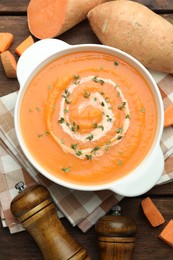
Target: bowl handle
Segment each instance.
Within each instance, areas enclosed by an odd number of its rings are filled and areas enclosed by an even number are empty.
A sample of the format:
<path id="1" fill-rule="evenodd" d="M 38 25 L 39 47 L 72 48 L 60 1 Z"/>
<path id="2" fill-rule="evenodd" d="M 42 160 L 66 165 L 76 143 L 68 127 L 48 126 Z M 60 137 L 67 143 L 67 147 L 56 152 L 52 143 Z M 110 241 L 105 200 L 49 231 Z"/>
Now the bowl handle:
<path id="1" fill-rule="evenodd" d="M 163 171 L 164 165 L 164 159 L 162 151 L 160 147 L 160 145 L 157 149 L 156 154 L 154 151 L 151 162 L 147 163 L 145 168 L 142 173 L 139 173 L 139 177 L 137 178 L 136 179 L 136 175 L 126 179 L 126 177 L 124 178 L 122 182 L 121 181 L 109 188 L 111 190 L 120 195 L 128 197 L 133 197 L 141 195 L 145 193 L 152 188 L 157 183 L 161 176 Z"/>
<path id="2" fill-rule="evenodd" d="M 38 41 L 29 47 L 21 56 L 18 61 L 17 66 L 17 78 L 19 82 L 20 86 L 20 88 L 24 86 L 25 83 L 31 74 L 37 67 L 40 64 L 49 57 L 57 52 L 68 48 L 69 44 L 68 44 L 63 41 L 56 39 L 44 39 Z"/>

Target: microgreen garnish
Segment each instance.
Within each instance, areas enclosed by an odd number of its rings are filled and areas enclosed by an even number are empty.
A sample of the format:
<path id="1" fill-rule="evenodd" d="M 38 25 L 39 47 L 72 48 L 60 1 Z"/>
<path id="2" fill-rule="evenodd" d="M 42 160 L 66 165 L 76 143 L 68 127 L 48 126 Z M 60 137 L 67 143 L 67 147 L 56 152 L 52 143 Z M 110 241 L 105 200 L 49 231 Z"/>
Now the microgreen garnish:
<path id="1" fill-rule="evenodd" d="M 65 143 L 63 138 L 62 140 L 61 138 L 61 144 L 64 144 Z"/>
<path id="2" fill-rule="evenodd" d="M 140 112 L 145 113 L 145 108 L 142 108 L 140 111 Z"/>
<path id="3" fill-rule="evenodd" d="M 64 95 L 62 95 L 62 97 L 67 98 L 70 96 L 70 92 L 66 89 L 65 88 Z"/>
<path id="4" fill-rule="evenodd" d="M 79 79 L 79 75 L 73 75 L 73 77 L 76 81 L 77 80 Z"/>
<path id="5" fill-rule="evenodd" d="M 107 142 L 104 148 L 105 151 L 107 151 L 110 147 L 111 142 L 109 142 L 111 141 Z"/>
<path id="6" fill-rule="evenodd" d="M 120 96 L 120 91 L 118 91 L 117 94 L 117 96 Z"/>
<path id="7" fill-rule="evenodd" d="M 85 138 L 91 141 L 94 137 L 93 134 L 91 134 L 87 137 Z"/>
<path id="8" fill-rule="evenodd" d="M 102 125 L 98 125 L 97 128 L 100 128 L 103 132 L 104 130 L 104 126 Z"/>
<path id="9" fill-rule="evenodd" d="M 92 160 L 92 155 L 88 155 L 86 154 L 85 156 L 87 160 Z"/>
<path id="10" fill-rule="evenodd" d="M 66 105 L 67 104 L 70 104 L 72 102 L 68 100 L 69 95 L 70 97 L 70 92 L 66 89 L 65 88 L 64 94 L 62 96 L 65 100 Z"/>
<path id="11" fill-rule="evenodd" d="M 66 98 L 65 97 L 65 102 L 66 104 L 70 104 L 72 102 L 70 101 Z"/>
<path id="12" fill-rule="evenodd" d="M 75 79 L 74 84 L 79 84 L 80 83 L 79 76 L 80 75 L 73 75 L 74 81 Z"/>
<path id="13" fill-rule="evenodd" d="M 65 167 L 67 168 L 61 168 L 62 171 L 67 173 L 68 172 L 70 171 L 70 167 Z"/>
<path id="14" fill-rule="evenodd" d="M 120 64 L 116 61 L 114 61 L 114 65 L 117 66 Z"/>
<path id="15" fill-rule="evenodd" d="M 76 153 L 77 156 L 81 156 L 82 155 L 82 151 L 80 150 L 79 149 Z"/>
<path id="16" fill-rule="evenodd" d="M 99 83 L 102 85 L 105 83 L 104 80 L 98 78 L 98 76 L 94 76 L 92 79 L 94 82 Z"/>
<path id="17" fill-rule="evenodd" d="M 122 104 L 118 105 L 118 109 L 121 110 L 125 107 L 126 103 L 127 102 L 122 102 Z"/>
<path id="18" fill-rule="evenodd" d="M 100 148 L 101 147 L 97 146 L 96 147 L 95 146 L 91 152 L 92 153 L 96 154 L 96 150 L 97 152 Z"/>
<path id="19" fill-rule="evenodd" d="M 78 124 L 77 126 L 75 122 L 73 122 L 71 129 L 74 133 L 75 132 L 79 130 L 80 128 L 80 126 Z"/>
<path id="20" fill-rule="evenodd" d="M 38 107 L 35 108 L 37 112 L 41 111 L 42 110 Z"/>
<path id="21" fill-rule="evenodd" d="M 118 160 L 118 165 L 121 166 L 122 164 L 122 160 Z"/>
<path id="22" fill-rule="evenodd" d="M 96 124 L 95 122 L 93 125 L 94 128 L 97 128 L 98 126 L 97 122 Z"/>
<path id="23" fill-rule="evenodd" d="M 94 97 L 94 101 L 97 101 L 97 99 L 98 98 Z"/>
<path id="24" fill-rule="evenodd" d="M 121 128 L 123 127 L 119 128 L 116 130 L 116 134 L 117 132 L 118 134 L 123 132 L 123 128 Z"/>
<path id="25" fill-rule="evenodd" d="M 52 89 L 52 85 L 49 85 L 48 88 L 48 90 Z"/>
<path id="26" fill-rule="evenodd" d="M 74 144 L 71 144 L 71 148 L 74 150 L 76 150 L 78 145 L 78 143 Z"/>
<path id="27" fill-rule="evenodd" d="M 38 134 L 39 139 L 41 137 L 43 137 L 43 135 L 47 135 L 46 136 L 50 135 L 50 132 L 46 131 L 43 133 Z"/>
<path id="28" fill-rule="evenodd" d="M 66 126 L 69 127 L 70 127 L 70 123 L 68 122 L 66 122 Z"/>
<path id="29" fill-rule="evenodd" d="M 84 92 L 83 96 L 86 98 L 90 98 L 89 97 L 91 93 L 89 93 L 85 91 Z"/>
<path id="30" fill-rule="evenodd" d="M 104 126 L 103 125 L 99 125 L 96 123 L 94 123 L 93 127 L 96 128 L 101 128 L 103 132 L 104 129 Z"/>
<path id="31" fill-rule="evenodd" d="M 117 138 L 117 140 L 121 140 L 122 139 L 122 135 L 119 135 Z"/>
<path id="32" fill-rule="evenodd" d="M 64 118 L 62 117 L 57 121 L 61 124 L 64 123 Z"/>
<path id="33" fill-rule="evenodd" d="M 107 119 L 107 122 L 112 122 L 112 117 L 111 119 L 109 115 L 106 115 Z"/>
<path id="34" fill-rule="evenodd" d="M 126 116 L 126 119 L 130 119 L 130 115 L 128 113 Z"/>
<path id="35" fill-rule="evenodd" d="M 118 84 L 115 84 L 114 87 L 117 88 L 118 86 Z"/>
<path id="36" fill-rule="evenodd" d="M 105 99 L 105 102 L 109 102 L 109 98 L 107 96 Z"/>
<path id="37" fill-rule="evenodd" d="M 64 113 L 68 113 L 68 110 L 66 109 L 64 109 Z"/>
<path id="38" fill-rule="evenodd" d="M 105 103 L 103 102 L 100 103 L 102 104 L 100 105 L 105 106 Z"/>
<path id="39" fill-rule="evenodd" d="M 102 91 L 98 92 L 102 95 L 104 95 L 104 92 Z"/>

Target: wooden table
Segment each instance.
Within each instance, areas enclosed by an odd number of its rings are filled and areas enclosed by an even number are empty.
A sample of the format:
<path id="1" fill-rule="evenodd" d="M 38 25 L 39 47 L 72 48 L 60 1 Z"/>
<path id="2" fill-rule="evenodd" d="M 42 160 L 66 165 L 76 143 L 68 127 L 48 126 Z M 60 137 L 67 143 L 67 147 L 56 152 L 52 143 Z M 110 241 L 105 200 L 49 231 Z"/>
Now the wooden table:
<path id="1" fill-rule="evenodd" d="M 150 196 L 161 211 L 166 219 L 166 224 L 173 216 L 173 183 L 172 183 L 153 188 L 147 193 L 140 197 L 130 198 L 125 198 L 120 204 L 122 207 L 122 213 L 127 216 L 134 218 L 137 224 L 138 229 L 136 245 L 134 255 L 134 260 L 161 260 L 165 259 L 169 260 L 173 260 L 173 249 L 165 244 L 157 237 L 164 225 L 160 227 L 154 228 L 150 226 L 143 213 L 140 204 L 140 202 L 143 197 Z M 15 39 L 10 49 L 14 54 L 15 47 L 30 34 L 27 25 L 26 9 L 29 2 L 28 0 L 0 0 L 0 32 L 7 31 L 13 33 L 15 37 Z M 42 258 L 40 251 L 34 240 L 30 236 L 27 232 L 23 232 L 16 234 L 10 235 L 8 229 L 3 228 L 0 224 L 0 260 L 16 259 L 23 260 L 28 259 L 37 260 L 35 259 L 41 260 Z M 73 228 L 69 222 L 64 218 L 62 221 L 68 231 L 88 252 L 92 260 L 98 260 L 99 258 L 96 235 L 94 227 L 84 234 L 77 228 Z M 91 29 L 87 21 L 84 21 L 59 37 L 61 39 L 70 44 L 91 43 L 99 43 L 99 41 L 91 30 Z M 137 0 L 161 15 L 172 23 L 173 23 L 173 0 Z M 7 79 L 5 75 L 1 63 L 0 66 L 0 96 L 16 91 L 19 87 L 18 83 L 16 79 Z"/>

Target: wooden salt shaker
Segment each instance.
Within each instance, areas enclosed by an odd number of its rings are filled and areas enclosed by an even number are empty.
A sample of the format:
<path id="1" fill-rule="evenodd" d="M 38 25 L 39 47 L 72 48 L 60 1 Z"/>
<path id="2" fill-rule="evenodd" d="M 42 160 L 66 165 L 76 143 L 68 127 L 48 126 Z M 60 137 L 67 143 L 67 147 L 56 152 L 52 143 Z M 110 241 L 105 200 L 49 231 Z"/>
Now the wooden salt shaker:
<path id="1" fill-rule="evenodd" d="M 107 215 L 99 219 L 95 226 L 98 238 L 98 243 L 100 251 L 100 259 L 103 260 L 132 260 L 133 258 L 133 254 L 135 242 L 135 237 L 137 229 L 136 224 L 134 220 L 126 217 L 124 216 L 120 216 L 120 212 L 121 208 L 118 206 L 113 207 L 113 211 L 112 215 Z"/>
<path id="2" fill-rule="evenodd" d="M 39 185 L 35 185 L 29 188 L 24 189 L 24 184 L 20 181 L 15 187 L 19 190 L 19 194 L 15 197 L 11 203 L 11 210 L 14 216 L 21 222 L 23 226 L 31 235 L 35 240 L 40 248 L 42 253 L 45 260 L 84 260 L 88 260 L 91 258 L 87 254 L 85 250 L 68 234 L 66 230 L 63 226 L 57 215 L 55 205 L 54 205 L 49 192 L 44 186 Z"/>

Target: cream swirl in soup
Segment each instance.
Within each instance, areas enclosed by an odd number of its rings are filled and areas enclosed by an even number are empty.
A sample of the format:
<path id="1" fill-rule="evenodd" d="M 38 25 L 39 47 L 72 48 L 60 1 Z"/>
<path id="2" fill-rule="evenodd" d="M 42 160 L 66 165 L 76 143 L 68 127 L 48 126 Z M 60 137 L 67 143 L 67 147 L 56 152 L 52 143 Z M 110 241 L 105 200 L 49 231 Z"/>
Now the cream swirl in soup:
<path id="1" fill-rule="evenodd" d="M 143 77 L 133 67 L 123 60 L 112 55 L 99 52 L 89 51 L 67 54 L 60 57 L 46 65 L 30 82 L 22 100 L 20 116 L 21 129 L 23 138 L 30 153 L 35 160 L 51 174 L 63 180 L 79 184 L 92 185 L 109 183 L 126 175 L 141 163 L 149 151 L 153 143 L 157 122 L 157 110 L 152 91 Z"/>

